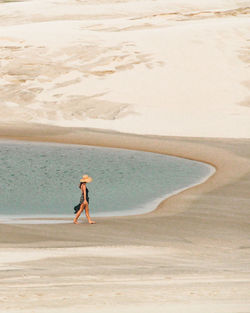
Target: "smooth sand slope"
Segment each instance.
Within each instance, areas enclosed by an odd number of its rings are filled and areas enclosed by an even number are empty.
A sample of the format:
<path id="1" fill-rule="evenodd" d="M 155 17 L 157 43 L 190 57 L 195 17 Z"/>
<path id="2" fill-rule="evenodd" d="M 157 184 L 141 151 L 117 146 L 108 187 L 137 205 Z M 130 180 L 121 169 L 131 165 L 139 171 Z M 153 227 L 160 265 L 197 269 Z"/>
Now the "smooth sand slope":
<path id="1" fill-rule="evenodd" d="M 250 74 L 249 65 L 250 1 L 229 0 L 158 0 L 154 1 L 144 0 L 104 0 L 91 1 L 63 0 L 0 2 L 0 56 L 1 60 L 0 79 L 0 121 L 33 122 L 65 126 L 72 126 L 108 129 L 131 133 L 176 136 L 237 137 L 250 138 L 249 81 Z"/>
<path id="2" fill-rule="evenodd" d="M 39 225 L 0 225 L 0 312 L 7 313 L 67 313 L 91 312 L 118 313 L 250 313 L 249 291 L 250 287 L 249 264 L 250 151 L 249 64 L 250 2 L 243 0 L 62 0 L 7 1 L 1 0 L 0 6 L 0 138 L 87 144 L 143 150 L 176 155 L 211 163 L 217 168 L 217 173 L 205 183 L 164 201 L 153 213 L 131 217 L 99 218 L 96 225 L 79 224 Z"/>
<path id="3" fill-rule="evenodd" d="M 250 309 L 249 290 L 250 286 L 249 259 L 250 178 L 250 139 L 217 139 L 173 138 L 154 136 L 140 136 L 103 131 L 94 131 L 85 129 L 48 127 L 28 125 L 21 128 L 0 128 L 3 138 L 12 138 L 101 145 L 173 154 L 212 163 L 217 167 L 217 173 L 205 183 L 164 201 L 153 213 L 128 217 L 98 218 L 96 225 L 81 224 L 41 225 L 0 225 L 0 269 L 2 304 L 2 312 L 78 312 L 83 310 L 87 312 L 162 312 L 249 313 Z"/>

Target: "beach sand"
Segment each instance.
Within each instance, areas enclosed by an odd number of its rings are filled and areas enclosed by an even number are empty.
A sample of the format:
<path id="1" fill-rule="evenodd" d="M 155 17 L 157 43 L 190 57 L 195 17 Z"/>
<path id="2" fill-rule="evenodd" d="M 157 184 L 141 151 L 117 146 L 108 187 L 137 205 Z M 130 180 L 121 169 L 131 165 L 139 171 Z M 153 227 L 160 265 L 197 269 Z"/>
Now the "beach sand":
<path id="1" fill-rule="evenodd" d="M 78 225 L 71 224 L 41 225 L 12 225 L 0 224 L 0 272 L 1 312 L 108 312 L 161 312 L 250 313 L 249 289 L 250 285 L 249 257 L 250 177 L 250 139 L 176 138 L 171 137 L 132 135 L 109 131 L 34 125 L 23 125 L 19 127 L 5 125 L 0 128 L 1 138 L 27 140 L 73 143 L 142 150 L 181 156 L 206 162 L 214 165 L 218 171 L 205 183 L 187 190 L 162 202 L 156 210 L 147 214 L 125 217 L 96 218 L 97 225 L 88 225 L 85 221 Z"/>
<path id="2" fill-rule="evenodd" d="M 15 2 L 1 3 L 0 36 L 0 57 L 1 61 L 0 82 L 0 122 L 11 122 L 18 124 L 24 122 L 39 123 L 62 126 L 77 126 L 120 131 L 125 133 L 172 136 L 250 138 L 249 50 L 250 10 L 249 1 L 241 0 L 99 0 L 92 1 L 68 0 L 33 0 Z"/>
<path id="3" fill-rule="evenodd" d="M 7 313 L 77 313 L 81 312 L 94 313 L 250 313 L 249 241 L 250 189 L 249 28 L 249 0 L 47 0 L 17 1 L 0 0 L 0 139 L 42 141 L 114 147 L 156 152 L 198 160 L 214 165 L 218 171 L 206 182 L 165 200 L 149 214 L 126 217 L 96 218 L 97 225 L 88 225 L 85 221 L 78 225 L 69 224 L 41 225 L 0 225 L 0 312 Z"/>

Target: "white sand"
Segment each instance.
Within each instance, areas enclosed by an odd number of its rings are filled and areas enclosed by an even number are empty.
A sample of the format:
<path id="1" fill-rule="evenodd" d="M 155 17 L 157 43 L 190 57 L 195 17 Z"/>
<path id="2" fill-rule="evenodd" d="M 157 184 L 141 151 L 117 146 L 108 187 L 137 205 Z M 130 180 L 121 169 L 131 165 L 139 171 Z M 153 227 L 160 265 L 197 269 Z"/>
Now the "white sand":
<path id="1" fill-rule="evenodd" d="M 205 183 L 162 202 L 158 209 L 150 214 L 133 217 L 97 218 L 97 224 L 13 225 L 0 225 L 0 311 L 4 313 L 77 313 L 82 312 L 93 313 L 249 313 L 249 191 L 250 185 L 249 140 L 170 138 L 154 136 L 136 136 L 100 131 L 91 131 L 83 127 L 116 130 L 130 133 L 200 137 L 250 137 L 249 55 L 250 1 L 224 0 L 81 0 L 39 0 L 33 1 L 0 2 L 0 137 L 120 147 L 176 155 L 215 164 L 217 173 Z M 38 123 L 74 127 L 74 129 L 48 126 L 41 127 Z"/>
<path id="2" fill-rule="evenodd" d="M 193 1 L 160 1 L 111 1 L 59 1 L 45 0 L 1 3 L 0 57 L 1 55 L 0 90 L 0 121 L 5 122 L 9 121 L 17 123 L 32 122 L 59 125 L 110 129 L 132 133 L 184 136 L 223 137 L 250 137 L 249 52 L 249 41 L 250 25 L 248 1 Z"/>

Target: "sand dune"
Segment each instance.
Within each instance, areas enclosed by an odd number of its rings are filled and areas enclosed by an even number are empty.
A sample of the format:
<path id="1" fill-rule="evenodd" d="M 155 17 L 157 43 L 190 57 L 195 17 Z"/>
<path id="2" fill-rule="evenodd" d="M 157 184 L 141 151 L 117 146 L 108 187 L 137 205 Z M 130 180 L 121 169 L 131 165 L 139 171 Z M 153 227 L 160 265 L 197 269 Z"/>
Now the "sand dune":
<path id="1" fill-rule="evenodd" d="M 250 184 L 249 141 L 250 133 L 249 58 L 250 2 L 245 0 L 48 0 L 22 1 L 0 0 L 0 138 L 85 144 L 142 150 L 179 156 L 211 163 L 217 168 L 216 174 L 205 183 L 166 200 L 152 213 L 131 217 L 98 218 L 96 225 L 79 224 L 31 225 L 0 225 L 0 311 L 6 313 L 82 312 L 157 313 L 249 313 L 249 194 Z M 238 139 L 209 139 L 203 137 L 234 137 Z"/>
<path id="2" fill-rule="evenodd" d="M 0 91 L 0 121 L 5 122 L 11 121 L 16 123 L 29 122 L 64 126 L 100 128 L 133 133 L 169 135 L 221 137 L 250 137 L 249 86 L 249 3 L 245 1 L 179 1 L 55 1 L 45 0 L 1 3 L 1 11 L 0 54 L 1 60 L 0 83 L 2 87 Z M 232 124 L 237 126 L 232 130 Z"/>

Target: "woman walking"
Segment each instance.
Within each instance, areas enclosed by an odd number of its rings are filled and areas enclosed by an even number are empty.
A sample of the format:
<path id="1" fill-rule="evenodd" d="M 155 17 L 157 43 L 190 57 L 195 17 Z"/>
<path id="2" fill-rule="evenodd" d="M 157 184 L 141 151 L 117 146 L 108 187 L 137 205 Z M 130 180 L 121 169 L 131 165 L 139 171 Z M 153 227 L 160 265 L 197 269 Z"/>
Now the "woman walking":
<path id="1" fill-rule="evenodd" d="M 85 211 L 85 213 L 88 220 L 88 223 L 93 224 L 97 223 L 96 222 L 91 220 L 90 216 L 89 215 L 89 203 L 88 188 L 86 187 L 86 183 L 90 183 L 92 180 L 92 178 L 87 175 L 83 175 L 82 180 L 81 178 L 79 188 L 81 189 L 82 195 L 81 193 L 80 204 L 80 208 L 76 214 L 76 216 L 74 219 L 74 224 L 78 224 L 78 219 L 84 209 Z"/>

